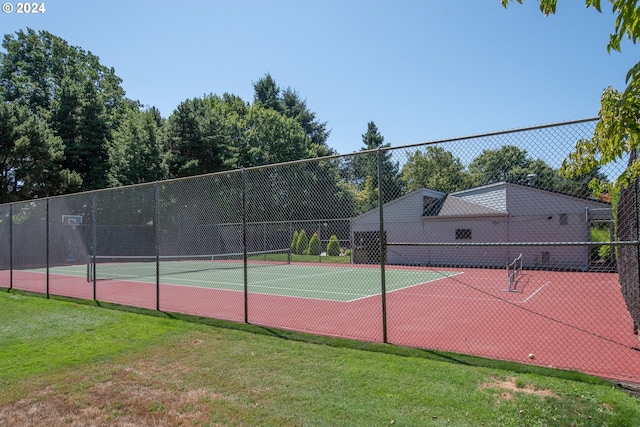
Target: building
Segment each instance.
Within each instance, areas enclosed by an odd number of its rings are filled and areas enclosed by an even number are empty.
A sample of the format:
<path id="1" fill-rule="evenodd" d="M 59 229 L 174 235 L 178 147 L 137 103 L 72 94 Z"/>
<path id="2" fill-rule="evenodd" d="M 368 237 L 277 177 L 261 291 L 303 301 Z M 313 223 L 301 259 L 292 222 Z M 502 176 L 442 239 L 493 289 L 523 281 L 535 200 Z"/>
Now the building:
<path id="1" fill-rule="evenodd" d="M 522 253 L 524 268 L 537 268 L 588 271 L 591 263 L 591 249 L 588 245 L 566 244 L 590 242 L 590 227 L 595 223 L 612 222 L 611 207 L 609 203 L 546 190 L 532 186 L 507 182 L 501 182 L 448 194 L 424 188 L 409 193 L 384 205 L 383 211 L 387 243 L 418 243 L 423 245 L 387 246 L 387 263 L 392 264 L 473 267 L 502 267 Z M 351 233 L 354 263 L 379 263 L 380 210 L 375 209 L 351 219 Z M 521 245 L 507 245 L 514 243 L 528 243 Z M 556 243 L 542 246 L 543 242 Z"/>

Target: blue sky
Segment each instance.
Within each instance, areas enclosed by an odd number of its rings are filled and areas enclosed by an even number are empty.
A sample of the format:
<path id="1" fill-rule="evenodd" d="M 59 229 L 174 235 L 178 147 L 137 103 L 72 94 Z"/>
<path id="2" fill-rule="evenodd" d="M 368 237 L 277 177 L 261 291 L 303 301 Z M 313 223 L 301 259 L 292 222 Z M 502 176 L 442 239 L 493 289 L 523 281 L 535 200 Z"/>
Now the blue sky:
<path id="1" fill-rule="evenodd" d="M 158 108 L 166 118 L 184 99 L 228 92 L 253 101 L 253 83 L 269 72 L 281 88 L 293 87 L 332 132 L 327 144 L 342 154 L 360 150 L 368 121 L 375 121 L 386 142 L 394 146 L 572 120 L 597 116 L 601 91 L 608 86 L 623 89 L 626 72 L 638 59 L 638 46 L 623 43 L 623 53 L 607 53 L 606 44 L 615 21 L 606 1 L 603 14 L 584 7 L 584 0 L 560 0 L 556 16 L 543 17 L 535 0 L 524 0 L 525 5 L 512 4 L 506 11 L 497 0 L 366 0 L 173 0 L 45 0 L 46 13 L 37 15 L 0 14 L 0 34 L 10 34 L 22 29 L 46 30 L 98 56 L 102 64 L 114 68 L 128 97 Z"/>

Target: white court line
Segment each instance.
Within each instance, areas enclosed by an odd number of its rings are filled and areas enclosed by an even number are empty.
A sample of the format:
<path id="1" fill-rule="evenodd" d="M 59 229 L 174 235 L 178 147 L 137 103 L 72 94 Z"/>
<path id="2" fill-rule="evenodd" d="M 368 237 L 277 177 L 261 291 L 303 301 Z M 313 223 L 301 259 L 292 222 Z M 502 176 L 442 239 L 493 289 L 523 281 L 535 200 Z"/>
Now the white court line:
<path id="1" fill-rule="evenodd" d="M 273 282 L 280 279 L 271 279 L 267 280 L 254 282 L 248 286 L 251 288 L 265 288 L 269 290 L 289 291 L 305 293 L 314 293 L 329 295 L 360 295 L 357 293 L 315 290 L 307 288 L 298 288 L 263 286 L 256 286 L 256 284 Z M 427 296 L 431 298 L 450 299 L 456 299 L 472 301 L 496 301 L 496 298 L 487 298 L 461 297 L 452 295 L 430 294 L 420 294 L 420 296 Z M 245 286 L 236 282 L 228 282 L 205 280 L 194 280 L 175 278 L 172 280 L 190 283 L 196 282 L 216 285 L 225 285 L 234 288 Z M 393 293 L 400 290 L 404 290 L 425 284 L 429 284 L 447 278 L 464 273 L 460 272 L 446 277 L 436 278 L 432 280 L 411 285 L 391 291 L 388 291 L 387 294 Z M 551 283 L 547 281 L 528 297 L 521 301 L 513 301 L 519 304 L 523 304 L 528 301 L 545 287 Z M 381 293 L 375 293 L 344 301 L 335 300 L 338 302 L 353 302 L 381 295 Z M 101 279 L 97 280 L 123 280 L 129 282 L 148 284 L 152 282 L 140 280 L 144 278 L 137 277 L 138 280 L 130 279 Z M 201 286 L 205 289 L 222 290 L 233 292 L 243 292 L 243 290 L 227 289 L 220 289 L 213 286 Z M 194 285 L 173 283 L 160 283 L 164 286 L 192 287 Z M 295 279 L 316 277 L 319 275 L 307 275 L 303 276 L 296 276 L 288 279 Z M 322 300 L 326 300 L 323 298 L 296 296 L 294 298 Z M 278 295 L 270 292 L 254 292 L 252 293 L 268 295 Z M 330 272 L 323 275 L 330 275 L 334 273 Z M 154 280 L 155 277 L 148 276 Z M 291 296 L 289 295 L 280 295 L 281 296 Z"/>
<path id="2" fill-rule="evenodd" d="M 550 281 L 547 281 L 540 287 L 528 297 L 519 303 L 523 304 L 525 303 L 539 292 L 545 287 L 550 284 Z"/>
<path id="3" fill-rule="evenodd" d="M 217 290 L 229 292 L 244 292 L 244 289 L 222 289 L 219 287 L 214 286 L 216 285 L 227 285 L 230 287 L 244 287 L 244 284 L 232 283 L 227 282 L 199 281 L 184 279 L 173 279 L 177 281 L 181 280 L 189 283 L 200 282 L 215 285 L 211 286 L 195 286 L 187 284 L 167 283 L 161 283 L 162 286 L 169 286 L 184 287 Z M 263 288 L 269 290 L 274 290 L 288 292 L 312 293 L 334 295 L 358 295 L 358 294 L 329 291 L 315 290 L 307 288 L 293 288 L 285 287 L 263 286 L 257 286 L 250 283 L 249 288 Z M 279 294 L 272 292 L 256 292 L 251 289 L 248 291 L 255 294 L 276 296 L 289 297 L 300 299 L 307 299 L 342 302 L 349 302 L 355 300 L 348 300 L 344 301 L 317 297 L 293 296 L 286 293 Z M 255 283 L 265 283 L 263 282 L 252 282 Z M 266 282 L 274 281 L 273 279 Z M 312 278 L 316 276 L 308 276 Z"/>
<path id="4" fill-rule="evenodd" d="M 332 291 L 319 289 L 283 287 L 266 286 L 270 282 L 280 282 L 284 280 L 298 280 L 323 276 L 340 275 L 344 273 L 344 270 L 335 270 L 326 272 L 321 274 L 317 273 L 312 274 L 291 276 L 285 278 L 279 277 L 273 279 L 253 281 L 249 284 L 249 288 L 253 288 L 282 291 L 288 291 L 304 293 L 315 293 L 323 295 L 337 295 L 348 296 L 361 295 L 361 293 Z M 229 285 L 233 287 L 244 286 L 243 284 L 206 280 L 198 280 L 182 279 L 173 277 L 173 281 L 181 281 L 189 283 L 200 283 Z M 447 276 L 435 278 L 429 281 L 413 284 L 387 292 L 388 294 L 401 290 L 425 284 L 426 284 L 464 273 L 460 272 L 446 272 Z M 338 302 L 352 302 L 380 295 L 380 292 L 373 294 L 368 294 L 349 300 Z M 163 283 L 166 287 L 168 285 L 177 286 L 191 286 L 187 285 Z M 294 298 L 319 299 L 325 298 L 315 298 L 300 296 Z M 253 292 L 262 294 L 273 295 L 273 293 L 267 292 Z M 205 288 L 215 289 L 212 285 Z M 359 269 L 349 269 L 352 271 Z M 235 291 L 231 288 L 230 291 Z M 266 285 L 260 286 L 262 284 Z"/>
<path id="5" fill-rule="evenodd" d="M 317 277 L 320 276 L 326 276 L 334 274 L 338 274 L 338 272 L 327 272 L 329 273 L 321 274 L 301 275 L 283 278 L 281 277 L 272 279 L 257 281 L 252 281 L 249 285 L 249 287 L 260 287 L 264 288 L 268 286 L 256 286 L 256 284 L 264 284 L 272 282 L 279 282 L 285 279 L 288 280 L 294 280 Z M 174 281 L 192 283 L 198 283 L 215 284 L 228 285 L 234 287 L 244 287 L 243 283 L 206 280 L 183 279 L 175 277 L 171 279 Z M 320 292 L 308 288 L 302 289 L 283 287 L 267 287 L 270 289 L 284 290 L 301 291 L 307 291 Z M 187 284 L 183 284 L 161 283 L 162 285 L 169 286 L 191 286 Z M 206 285 L 206 288 L 215 288 Z M 348 293 L 344 293 L 345 296 L 350 294 Z M 323 292 L 327 294 L 331 292 Z M 343 293 L 336 293 L 337 294 L 343 294 Z"/>
<path id="6" fill-rule="evenodd" d="M 299 288 L 267 286 L 268 283 L 284 281 L 281 273 L 272 273 L 278 276 L 272 279 L 253 281 L 248 286 L 254 289 L 264 289 L 284 292 L 288 291 L 292 292 L 307 293 L 314 293 L 322 295 L 358 296 L 358 298 L 347 300 L 342 302 L 351 302 L 377 296 L 382 292 L 360 296 L 362 292 L 342 292 L 308 288 Z M 237 288 L 245 286 L 236 282 L 216 281 L 208 279 L 203 280 L 189 279 L 185 279 L 177 277 L 173 277 L 172 282 L 186 282 L 186 284 L 174 283 L 160 283 L 164 286 L 194 287 L 189 283 L 201 283 L 209 286 L 199 286 L 208 289 L 216 289 L 216 285 L 230 287 L 227 291 L 238 292 L 243 290 Z M 311 274 L 300 274 L 293 276 L 286 277 L 285 280 L 297 281 L 310 278 L 340 275 L 344 274 L 346 269 L 349 272 L 358 272 L 364 270 L 376 270 L 372 269 L 354 268 L 353 267 L 344 269 L 325 271 L 321 273 L 316 272 Z M 156 279 L 155 274 L 149 274 L 148 276 L 134 275 L 129 276 L 125 275 L 112 278 L 104 277 L 97 280 L 115 280 L 119 280 L 136 283 L 150 284 Z M 415 283 L 386 292 L 388 294 L 418 286 L 432 283 L 444 279 L 458 275 L 463 274 L 462 272 L 439 272 L 442 276 L 423 282 Z M 256 293 L 273 294 L 272 292 L 254 292 Z M 308 297 L 298 296 L 297 298 L 310 298 Z M 395 270 L 391 269 L 391 271 L 403 271 L 401 270 Z M 325 299 L 323 298 L 311 298 L 314 299 Z M 264 271 L 260 275 L 268 272 Z M 271 275 L 270 271 L 267 275 Z"/>
<path id="7" fill-rule="evenodd" d="M 278 277 L 272 279 L 253 281 L 248 287 L 255 289 L 264 289 L 278 291 L 288 291 L 304 293 L 315 293 L 329 296 L 333 295 L 350 296 L 358 295 L 362 293 L 329 291 L 324 291 L 319 289 L 279 287 L 268 286 L 265 284 L 283 281 L 281 273 L 277 273 Z M 216 284 L 232 288 L 227 291 L 238 292 L 244 291 L 233 289 L 245 286 L 236 282 L 205 280 L 183 279 L 175 276 L 172 281 L 181 282 L 187 282 L 187 284 L 171 283 L 160 283 L 164 286 L 194 287 L 190 283 L 200 283 L 210 285 L 201 287 L 209 289 L 216 289 Z M 323 277 L 342 274 L 347 270 L 351 271 L 368 270 L 368 269 L 349 267 L 345 269 L 333 270 L 324 272 L 286 277 L 286 280 L 298 280 L 317 277 Z M 435 278 L 429 281 L 412 284 L 386 292 L 389 294 L 418 286 L 432 283 L 436 281 L 463 274 L 463 272 L 439 272 L 446 276 Z M 97 280 L 120 280 L 137 283 L 148 284 L 156 280 L 155 273 L 148 276 L 135 276 L 114 278 L 103 278 Z M 430 298 L 453 299 L 463 299 L 473 301 L 495 301 L 491 298 L 472 298 L 447 295 L 429 294 Z M 65 272 L 52 272 L 52 274 L 65 275 L 72 277 L 83 277 L 84 267 L 72 267 Z M 519 304 L 525 304 L 544 288 L 549 285 L 551 281 L 547 281 L 526 298 L 520 301 L 515 301 Z M 353 302 L 381 295 L 381 291 L 373 294 L 369 294 L 342 302 Z M 273 295 L 273 293 L 265 292 L 253 292 L 261 294 Z M 295 298 L 318 299 L 324 299 L 299 296 Z M 44 274 L 47 272 L 37 271 L 31 272 Z M 268 273 L 264 270 L 261 275 Z M 72 273 L 78 272 L 78 276 Z M 267 275 L 273 274 L 270 271 Z"/>
<path id="8" fill-rule="evenodd" d="M 408 285 L 404 287 L 392 290 L 393 291 L 387 291 L 386 294 L 390 294 L 399 291 L 427 284 L 430 284 L 437 281 L 463 274 L 463 272 L 440 272 L 440 274 L 448 274 L 447 276 L 439 277 L 433 279 L 428 281 Z M 347 302 L 351 302 L 369 298 L 381 295 L 382 291 L 377 293 L 368 295 L 362 297 L 347 301 Z M 401 271 L 400 269 L 395 271 Z"/>

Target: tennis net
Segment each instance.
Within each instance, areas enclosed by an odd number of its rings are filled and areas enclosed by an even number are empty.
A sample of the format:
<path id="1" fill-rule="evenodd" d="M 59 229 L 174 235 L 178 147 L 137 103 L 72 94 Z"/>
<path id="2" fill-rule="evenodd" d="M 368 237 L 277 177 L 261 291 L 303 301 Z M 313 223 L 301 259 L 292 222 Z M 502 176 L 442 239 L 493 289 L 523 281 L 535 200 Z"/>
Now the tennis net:
<path id="1" fill-rule="evenodd" d="M 225 269 L 239 269 L 244 268 L 244 253 L 227 253 L 226 254 L 200 255 L 127 256 L 89 256 L 87 262 L 87 281 L 117 279 L 123 280 L 132 279 L 155 279 L 157 273 L 161 276 L 183 274 Z M 291 263 L 291 250 L 287 249 L 252 252 L 247 252 L 247 267 L 258 267 L 265 266 L 286 265 Z"/>

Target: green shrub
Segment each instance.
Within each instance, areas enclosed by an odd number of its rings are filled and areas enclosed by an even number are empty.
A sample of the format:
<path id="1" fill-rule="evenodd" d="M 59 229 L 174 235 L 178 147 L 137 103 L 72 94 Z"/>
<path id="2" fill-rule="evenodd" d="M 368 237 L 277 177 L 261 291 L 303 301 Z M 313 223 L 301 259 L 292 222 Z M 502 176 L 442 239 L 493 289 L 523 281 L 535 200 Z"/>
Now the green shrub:
<path id="1" fill-rule="evenodd" d="M 606 242 L 610 240 L 610 232 L 608 228 L 602 227 L 591 227 L 590 233 L 592 242 Z M 610 246 L 594 246 L 592 250 L 597 251 L 597 255 L 598 259 L 604 260 L 608 260 L 610 256 Z"/>
<path id="2" fill-rule="evenodd" d="M 317 233 L 314 233 L 309 242 L 309 255 L 320 256 L 321 252 L 321 243 Z"/>
<path id="3" fill-rule="evenodd" d="M 329 241 L 327 245 L 327 255 L 330 256 L 339 256 L 340 254 L 340 245 L 336 235 L 332 235 L 329 240 Z"/>
<path id="4" fill-rule="evenodd" d="M 298 237 L 296 252 L 298 254 L 308 254 L 309 244 L 309 242 L 308 238 L 304 229 L 303 229 L 299 232 Z"/>
<path id="5" fill-rule="evenodd" d="M 298 232 L 296 229 L 293 234 L 293 236 L 290 249 L 291 249 L 291 253 L 295 254 L 299 253 L 297 251 L 298 238 L 299 238 Z"/>
<path id="6" fill-rule="evenodd" d="M 610 257 L 610 251 L 611 247 L 609 246 L 600 246 L 598 249 L 598 255 L 600 259 L 605 261 L 609 259 Z"/>

